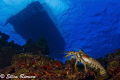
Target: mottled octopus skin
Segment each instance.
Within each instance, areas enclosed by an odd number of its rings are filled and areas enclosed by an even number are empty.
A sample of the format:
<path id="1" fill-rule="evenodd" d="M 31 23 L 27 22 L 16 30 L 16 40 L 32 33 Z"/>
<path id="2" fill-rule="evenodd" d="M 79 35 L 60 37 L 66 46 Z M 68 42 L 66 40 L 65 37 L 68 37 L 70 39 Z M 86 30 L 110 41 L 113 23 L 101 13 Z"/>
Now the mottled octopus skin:
<path id="1" fill-rule="evenodd" d="M 106 75 L 107 74 L 106 71 L 102 65 L 96 60 L 89 56 L 81 50 L 78 52 L 70 51 L 66 52 L 69 53 L 64 57 L 68 58 L 66 57 L 70 56 L 72 57 L 70 58 L 75 58 L 76 59 L 75 66 L 74 65 L 75 69 L 78 62 L 79 62 L 83 63 L 85 71 L 87 72 L 87 70 L 86 66 L 88 65 L 93 68 L 98 69 L 100 69 L 100 74 L 102 75 Z M 71 55 L 72 55 L 73 56 L 71 56 Z"/>

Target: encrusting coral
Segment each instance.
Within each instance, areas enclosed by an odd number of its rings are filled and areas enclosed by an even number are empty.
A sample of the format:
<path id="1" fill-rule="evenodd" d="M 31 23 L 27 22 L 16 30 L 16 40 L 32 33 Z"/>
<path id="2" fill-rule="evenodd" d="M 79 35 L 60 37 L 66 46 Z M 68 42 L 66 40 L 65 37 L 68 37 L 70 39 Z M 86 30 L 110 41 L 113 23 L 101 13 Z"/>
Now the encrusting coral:
<path id="1" fill-rule="evenodd" d="M 107 64 L 107 69 L 105 68 L 107 71 L 108 77 L 105 77 L 100 74 L 99 73 L 99 69 L 93 69 L 93 67 L 89 67 L 89 64 L 87 67 L 87 72 L 84 71 L 84 68 L 82 64 L 79 64 L 75 67 L 79 68 L 76 70 L 74 66 L 76 61 L 75 59 L 71 59 L 66 61 L 65 64 L 57 60 L 55 60 L 51 58 L 50 57 L 45 55 L 38 52 L 37 54 L 41 54 L 39 55 L 34 55 L 31 53 L 30 53 L 26 52 L 28 53 L 23 53 L 15 55 L 12 58 L 11 66 L 5 67 L 5 68 L 0 70 L 0 74 L 4 74 L 6 75 L 8 74 L 18 76 L 18 77 L 17 79 L 15 78 L 11 78 L 10 80 L 27 80 L 20 77 L 19 76 L 22 74 L 24 74 L 24 77 L 32 76 L 31 77 L 30 79 L 29 78 L 27 79 L 30 80 L 118 80 L 120 79 L 120 58 L 119 56 L 110 60 L 108 60 L 109 62 Z M 6 79 L 6 78 L 7 77 L 3 78 Z M 102 59 L 104 58 L 99 58 Z M 109 57 L 108 55 L 107 57 Z"/>
<path id="2" fill-rule="evenodd" d="M 108 77 L 112 78 L 109 80 L 120 80 L 120 49 L 118 49 L 118 51 L 117 49 L 115 53 L 112 54 L 114 54 L 110 60 L 109 55 L 110 55 L 111 58 L 111 54 L 109 54 L 108 54 L 106 59 L 107 59 L 108 62 L 107 67 L 108 74 L 111 75 Z"/>
<path id="3" fill-rule="evenodd" d="M 75 80 L 82 79 L 86 76 L 85 75 L 83 72 L 79 71 L 75 71 L 73 65 L 72 67 L 71 63 L 67 63 L 72 61 L 68 61 L 67 60 L 66 65 L 63 65 L 60 61 L 56 60 L 53 59 L 48 57 L 49 56 L 45 56 L 41 54 L 41 56 L 34 55 L 30 54 L 26 53 L 28 54 L 23 53 L 25 54 L 21 53 L 23 54 L 19 54 L 15 56 L 13 56 L 12 63 L 12 65 L 0 71 L 1 74 L 5 74 L 5 75 L 9 74 L 19 76 L 22 74 L 30 76 L 35 76 L 35 79 L 32 80 L 47 80 L 45 79 L 50 80 Z M 16 80 L 21 80 L 21 78 L 20 78 Z M 14 80 L 16 79 L 12 79 L 10 80 Z"/>
<path id="4" fill-rule="evenodd" d="M 34 42 L 33 41 L 29 39 L 26 43 L 25 45 L 21 46 L 17 44 L 15 44 L 13 40 L 9 42 L 7 40 L 9 39 L 9 35 L 7 35 L 4 33 L 0 32 L 0 69 L 1 69 L 11 64 L 12 56 L 15 55 L 25 52 L 27 53 L 28 52 L 33 52 L 33 54 L 40 53 L 47 55 L 49 54 L 49 48 L 47 44 L 47 42 L 42 36 L 38 41 Z"/>
<path id="5" fill-rule="evenodd" d="M 13 76 L 7 80 L 120 80 L 120 49 L 117 49 L 114 53 L 110 53 L 105 56 L 107 57 L 103 57 L 96 59 L 94 59 L 92 58 L 82 51 L 76 52 L 72 51 L 73 54 L 71 59 L 70 60 L 66 60 L 65 64 L 57 60 L 55 60 L 51 58 L 48 56 L 49 52 L 49 48 L 47 44 L 47 41 L 42 37 L 36 42 L 34 42 L 30 39 L 27 41 L 25 45 L 21 46 L 18 46 L 20 45 L 14 43 L 14 41 L 8 42 L 9 36 L 5 34 L 0 32 L 0 69 L 1 67 L 0 74 L 0 78 L 2 73 L 2 75 L 5 75 L 5 77 L 1 79 L 5 80 L 9 77 L 6 76 Z M 64 51 L 69 53 L 65 56 L 67 57 L 71 55 L 71 51 Z M 79 64 L 79 62 L 83 63 L 84 64 Z M 105 77 L 104 74 L 107 74 Z"/>

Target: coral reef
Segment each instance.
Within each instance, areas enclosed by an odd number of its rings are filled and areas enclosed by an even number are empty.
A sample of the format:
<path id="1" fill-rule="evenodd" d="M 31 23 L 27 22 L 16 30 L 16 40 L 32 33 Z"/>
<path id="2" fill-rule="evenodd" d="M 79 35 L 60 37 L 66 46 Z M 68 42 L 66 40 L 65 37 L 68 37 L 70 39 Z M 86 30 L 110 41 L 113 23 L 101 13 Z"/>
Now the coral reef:
<path id="1" fill-rule="evenodd" d="M 120 80 L 120 49 L 117 49 L 114 53 L 110 53 L 105 56 L 107 57 L 102 58 L 104 57 L 102 57 L 98 59 L 97 60 L 104 66 L 107 71 L 108 77 L 105 79 L 102 80 Z M 99 80 L 99 79 L 98 78 L 98 80 Z"/>
<path id="2" fill-rule="evenodd" d="M 107 72 L 108 75 L 107 76 L 103 76 L 99 73 L 99 69 L 93 69 L 93 67 L 91 67 L 87 66 L 87 72 L 84 71 L 84 66 L 81 64 L 77 64 L 77 71 L 74 66 L 76 61 L 75 59 L 66 60 L 65 64 L 57 60 L 55 60 L 46 55 L 42 54 L 40 53 L 42 52 L 35 52 L 35 54 L 32 52 L 33 53 L 26 52 L 28 53 L 23 53 L 15 55 L 12 57 L 11 66 L 5 67 L 5 68 L 0 70 L 0 74 L 4 74 L 5 75 L 4 79 L 5 79 L 9 78 L 6 76 L 11 76 L 13 77 L 8 79 L 11 80 L 119 80 L 120 78 L 120 58 L 118 54 L 119 53 L 117 49 L 117 52 L 113 53 L 115 55 L 110 58 L 108 58 L 112 56 L 111 55 L 111 53 L 105 56 L 107 57 L 103 58 L 96 59 L 101 63 L 105 61 L 106 61 L 107 64 L 105 68 Z M 36 54 L 40 54 L 38 55 L 34 55 Z"/>
<path id="3" fill-rule="evenodd" d="M 29 76 L 36 76 L 34 77 L 36 78 L 31 80 L 74 80 L 83 79 L 85 78 L 85 74 L 81 71 L 75 71 L 73 66 L 74 64 L 74 60 L 70 60 L 66 61 L 66 65 L 63 65 L 60 61 L 52 59 L 53 58 L 49 58 L 49 57 L 42 54 L 40 55 L 42 56 L 33 55 L 29 53 L 30 54 L 26 53 L 28 54 L 23 53 L 13 56 L 12 63 L 12 65 L 4 69 L 0 70 L 0 74 L 5 74 L 5 75 L 9 74 L 13 75 L 18 76 L 17 80 L 20 80 L 21 80 L 21 79 L 20 75 L 23 74 Z M 10 79 L 12 80 L 16 80 L 17 79 Z"/>
<path id="4" fill-rule="evenodd" d="M 115 53 L 111 53 L 107 55 L 105 56 L 107 56 L 106 59 L 108 62 L 107 66 L 107 70 L 109 75 L 110 80 L 120 80 L 120 49 L 118 49 L 118 51 L 117 49 Z"/>
<path id="5" fill-rule="evenodd" d="M 55 60 L 51 58 L 48 56 L 49 52 L 49 48 L 47 44 L 47 42 L 42 36 L 38 41 L 34 42 L 30 39 L 27 41 L 25 45 L 21 46 L 18 46 L 20 45 L 14 43 L 14 41 L 8 42 L 9 36 L 5 34 L 0 32 L 0 69 L 1 67 L 0 74 L 0 78 L 2 78 L 4 80 L 8 79 L 9 80 L 120 80 L 120 49 L 117 49 L 115 52 L 107 54 L 106 57 L 101 57 L 97 59 L 94 59 L 89 56 L 85 53 L 81 51 L 79 52 L 75 52 L 73 51 L 74 56 L 72 54 L 72 57 L 74 57 L 69 60 L 66 60 L 65 64 L 57 60 Z M 101 76 L 100 70 L 101 70 L 103 69 L 107 75 L 103 76 L 102 74 Z M 80 60 L 86 61 L 83 64 L 79 64 Z M 68 55 L 65 56 L 67 57 L 71 55 L 71 54 L 70 50 Z M 83 70 L 86 68 L 84 66 L 87 62 L 86 69 L 87 70 Z M 90 62 L 91 62 L 91 64 L 87 63 Z M 82 57 L 77 57 L 80 56 Z M 77 59 L 77 64 L 76 62 Z M 78 53 L 80 54 L 77 54 Z"/>
<path id="6" fill-rule="evenodd" d="M 41 53 L 47 55 L 49 54 L 49 48 L 47 44 L 47 42 L 42 36 L 38 41 L 34 42 L 33 41 L 29 39 L 26 43 L 25 45 L 21 46 L 17 44 L 15 44 L 13 40 L 9 42 L 7 40 L 9 39 L 9 35 L 7 35 L 4 33 L 0 32 L 0 69 L 1 69 L 11 64 L 12 56 L 15 55 L 25 52 L 28 53 L 26 52 L 30 53 L 28 52 L 35 52 L 32 54 L 36 54 L 37 53 L 39 55 L 38 53 Z"/>

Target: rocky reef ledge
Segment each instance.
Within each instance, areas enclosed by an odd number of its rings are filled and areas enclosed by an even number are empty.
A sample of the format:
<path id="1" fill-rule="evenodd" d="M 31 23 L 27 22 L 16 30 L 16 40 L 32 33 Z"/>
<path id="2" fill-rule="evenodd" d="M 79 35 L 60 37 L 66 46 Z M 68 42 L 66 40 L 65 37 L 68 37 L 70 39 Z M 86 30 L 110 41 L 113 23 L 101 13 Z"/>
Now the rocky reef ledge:
<path id="1" fill-rule="evenodd" d="M 74 59 L 66 60 L 65 64 L 57 60 L 55 60 L 51 58 L 48 56 L 49 52 L 49 48 L 48 48 L 46 40 L 43 38 L 39 38 L 41 39 L 36 42 L 33 42 L 33 41 L 29 39 L 25 45 L 21 46 L 18 45 L 13 42 L 15 41 L 7 42 L 7 40 L 9 37 L 9 36 L 3 33 L 0 33 L 0 69 L 0 79 L 4 80 L 8 79 L 9 80 L 120 80 L 120 49 L 117 49 L 115 52 L 107 54 L 105 57 L 103 57 L 96 59 L 105 69 L 107 73 L 108 74 L 104 76 L 100 75 L 99 70 L 100 69 L 94 69 L 94 67 L 87 66 L 87 72 L 84 71 L 84 67 L 83 64 L 77 64 L 77 71 L 74 66 L 76 60 Z"/>

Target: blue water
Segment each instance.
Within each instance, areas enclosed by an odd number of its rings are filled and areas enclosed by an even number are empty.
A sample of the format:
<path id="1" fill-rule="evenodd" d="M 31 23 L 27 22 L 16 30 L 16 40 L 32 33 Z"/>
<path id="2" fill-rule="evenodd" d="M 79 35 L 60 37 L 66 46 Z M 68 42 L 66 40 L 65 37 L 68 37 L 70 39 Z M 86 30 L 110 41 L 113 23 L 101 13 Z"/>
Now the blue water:
<path id="1" fill-rule="evenodd" d="M 58 53 L 61 53 L 56 51 L 60 50 L 67 51 L 73 51 L 71 50 L 77 51 L 81 48 L 89 55 L 93 57 L 93 58 L 97 58 L 102 57 L 111 52 L 115 52 L 116 49 L 120 48 L 120 1 L 118 0 L 71 0 L 65 0 L 67 1 L 59 0 L 55 1 L 45 0 L 44 4 L 43 2 L 39 0 L 41 3 L 43 7 L 44 11 L 36 13 L 36 14 L 28 18 L 18 26 L 18 25 L 13 26 L 16 32 L 21 35 L 23 39 L 28 40 L 26 39 L 31 38 L 35 41 L 40 37 L 42 36 L 46 38 L 48 42 L 48 44 L 50 48 L 50 52 L 51 52 L 50 56 L 56 58 L 54 59 L 59 59 L 63 60 L 64 55 Z M 13 33 L 9 33 L 10 36 Z"/>

